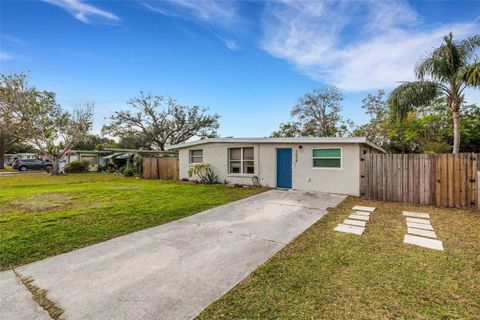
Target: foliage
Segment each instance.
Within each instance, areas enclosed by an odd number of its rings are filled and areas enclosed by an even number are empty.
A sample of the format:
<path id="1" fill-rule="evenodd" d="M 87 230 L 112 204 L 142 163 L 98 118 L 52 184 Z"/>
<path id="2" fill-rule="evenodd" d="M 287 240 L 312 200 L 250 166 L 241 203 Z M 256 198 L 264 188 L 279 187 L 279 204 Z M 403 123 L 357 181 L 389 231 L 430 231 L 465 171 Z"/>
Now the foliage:
<path id="1" fill-rule="evenodd" d="M 135 175 L 135 171 L 130 167 L 126 167 L 123 171 L 123 175 L 126 177 L 133 177 Z"/>
<path id="2" fill-rule="evenodd" d="M 189 178 L 190 178 L 195 175 L 199 177 L 201 182 L 204 183 L 211 184 L 218 183 L 218 175 L 214 173 L 212 166 L 208 163 L 202 163 L 191 167 L 188 171 L 188 174 Z"/>
<path id="3" fill-rule="evenodd" d="M 260 186 L 260 180 L 258 176 L 253 176 L 252 179 L 252 185 L 256 187 Z"/>
<path id="4" fill-rule="evenodd" d="M 387 103 L 385 99 L 385 92 L 380 89 L 376 95 L 369 94 L 362 100 L 362 104 L 361 108 L 364 109 L 369 118 L 369 122 L 358 127 L 352 133 L 353 136 L 366 137 L 373 142 L 382 147 L 386 148 L 389 141 L 389 132 L 390 124 L 388 123 L 389 119 L 389 111 Z"/>
<path id="5" fill-rule="evenodd" d="M 291 112 L 291 116 L 295 121 L 281 124 L 279 130 L 274 132 L 271 136 L 278 137 L 307 136 L 312 136 L 331 137 L 348 135 L 349 129 L 354 125 L 350 120 L 345 119 L 341 116 L 343 95 L 336 87 L 332 86 L 321 89 L 316 89 L 300 98 L 294 107 Z"/>
<path id="6" fill-rule="evenodd" d="M 278 131 L 274 131 L 271 136 L 274 137 L 297 137 L 302 135 L 302 131 L 301 128 L 300 123 L 296 122 L 287 122 L 285 123 L 281 123 L 279 127 Z"/>
<path id="7" fill-rule="evenodd" d="M 123 131 L 119 137 L 119 140 L 117 144 L 118 148 L 131 149 L 140 149 L 153 150 L 153 145 L 152 141 L 148 139 L 140 132 Z M 106 129 L 101 131 L 106 132 Z"/>
<path id="8" fill-rule="evenodd" d="M 453 130 L 452 111 L 447 107 L 444 98 L 438 98 L 427 106 L 411 111 L 400 121 L 395 121 L 396 117 L 389 109 L 383 91 L 379 91 L 377 95 L 368 95 L 362 102 L 362 107 L 370 118 L 369 122 L 356 128 L 353 133 L 354 136 L 365 136 L 389 152 L 396 153 L 441 153 L 452 152 Z M 462 119 L 460 152 L 480 152 L 480 108 L 475 105 L 465 105 L 459 112 Z"/>
<path id="9" fill-rule="evenodd" d="M 75 105 L 72 112 L 66 111 L 58 104 L 54 92 L 39 91 L 34 87 L 29 86 L 25 75 L 21 74 L 12 75 L 1 75 L 0 106 L 0 111 L 5 118 L 1 121 L 14 128 L 15 135 L 21 140 L 30 142 L 43 154 L 49 157 L 53 164 L 52 174 L 57 174 L 59 169 L 59 161 L 65 151 L 84 139 L 91 127 L 93 112 L 93 104 Z"/>
<path id="10" fill-rule="evenodd" d="M 146 95 L 140 91 L 140 95 L 131 99 L 127 103 L 130 109 L 116 111 L 111 117 L 111 124 L 103 127 L 102 132 L 115 135 L 119 137 L 135 137 L 135 139 L 142 139 L 148 144 L 165 151 L 165 145 L 172 145 L 182 143 L 195 136 L 204 137 L 209 137 L 216 136 L 216 131 L 219 127 L 219 115 L 215 114 L 211 115 L 207 114 L 208 109 L 197 106 L 190 107 L 179 104 L 176 100 L 160 96 Z"/>
<path id="11" fill-rule="evenodd" d="M 480 83 L 479 77 L 480 69 L 479 59 L 477 52 L 480 47 L 480 36 L 476 35 L 460 41 L 455 41 L 451 33 L 444 37 L 441 45 L 417 63 L 415 70 L 417 81 L 404 83 L 391 92 L 388 102 L 391 110 L 398 120 L 402 121 L 412 112 L 429 105 L 438 97 L 444 98 L 447 108 L 452 112 L 453 126 L 453 153 L 458 153 L 460 149 L 460 111 L 464 103 L 464 90 L 468 87 L 478 87 Z"/>
<path id="12" fill-rule="evenodd" d="M 94 134 L 86 134 L 84 138 L 76 143 L 77 144 L 73 145 L 72 149 L 83 150 L 103 150 L 105 147 L 110 148 L 115 148 L 117 145 L 115 141 L 113 139 Z"/>
<path id="13" fill-rule="evenodd" d="M 14 142 L 11 140 L 7 140 L 6 142 L 5 149 L 5 153 L 9 154 L 28 153 L 36 153 L 39 151 L 36 149 L 31 145 L 27 143 L 21 142 Z"/>
<path id="14" fill-rule="evenodd" d="M 77 161 L 73 161 L 66 164 L 64 169 L 65 173 L 85 173 L 89 172 L 89 167 L 90 165 L 89 161 L 85 160 L 79 160 Z"/>
<path id="15" fill-rule="evenodd" d="M 25 143 L 24 138 L 25 129 L 21 123 L 21 118 L 17 117 L 15 113 L 12 113 L 20 106 L 28 110 L 37 98 L 38 94 L 36 88 L 28 85 L 27 76 L 22 73 L 17 74 L 0 74 L 0 170 L 4 165 L 4 154 L 7 149 L 15 149 L 14 145 L 20 143 Z"/>

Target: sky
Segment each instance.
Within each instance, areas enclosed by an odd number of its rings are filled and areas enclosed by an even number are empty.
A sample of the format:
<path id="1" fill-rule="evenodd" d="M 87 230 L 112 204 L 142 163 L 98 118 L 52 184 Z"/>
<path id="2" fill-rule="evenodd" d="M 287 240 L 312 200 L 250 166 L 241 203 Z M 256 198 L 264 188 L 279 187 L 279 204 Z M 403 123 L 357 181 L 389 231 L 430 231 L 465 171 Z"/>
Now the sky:
<path id="1" fill-rule="evenodd" d="M 81 0 L 0 0 L 0 73 L 29 72 L 30 83 L 41 89 L 56 92 L 58 100 L 66 109 L 83 102 L 95 102 L 94 132 L 98 133 L 114 110 L 124 109 L 129 98 L 138 95 L 140 91 L 174 98 L 184 105 L 197 105 L 209 108 L 209 112 L 221 114 L 219 136 L 268 136 L 283 122 L 290 120 L 289 112 L 299 97 L 316 88 L 334 85 L 344 92 L 343 115 L 358 124 L 368 121 L 361 107 L 361 100 L 369 93 L 375 94 L 379 89 L 389 91 L 401 81 L 414 80 L 413 69 L 416 61 L 440 44 L 442 37 L 451 31 L 458 40 L 480 32 L 480 1 L 288 1 L 112 0 L 85 1 Z M 470 90 L 465 97 L 469 103 L 480 103 L 480 92 Z"/>

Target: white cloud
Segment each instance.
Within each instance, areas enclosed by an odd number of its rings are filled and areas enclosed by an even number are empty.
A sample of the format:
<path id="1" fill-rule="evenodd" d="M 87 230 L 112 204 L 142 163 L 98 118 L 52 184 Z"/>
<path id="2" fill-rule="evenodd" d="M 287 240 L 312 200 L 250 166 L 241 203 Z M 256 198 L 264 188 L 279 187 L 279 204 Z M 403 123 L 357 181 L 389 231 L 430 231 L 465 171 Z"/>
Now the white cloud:
<path id="1" fill-rule="evenodd" d="M 237 11 L 238 7 L 236 1 L 196 0 L 166 0 L 160 1 L 144 0 L 140 0 L 144 7 L 151 11 L 167 16 L 179 18 L 186 20 L 200 22 L 217 38 L 224 43 L 227 48 L 233 51 L 240 50 L 240 45 L 234 37 L 226 35 L 232 33 L 231 31 L 237 32 L 242 21 L 239 17 Z"/>
<path id="2" fill-rule="evenodd" d="M 0 37 L 0 39 L 11 43 L 17 45 L 24 45 L 25 43 L 24 41 L 16 37 L 9 35 L 5 34 L 1 34 Z"/>
<path id="3" fill-rule="evenodd" d="M 451 30 L 458 39 L 473 34 L 479 29 L 479 22 L 461 23 L 446 26 L 424 27 L 420 16 L 405 3 L 385 1 L 370 2 L 366 1 L 356 2 L 347 1 L 337 2 L 306 2 L 282 1 L 267 4 L 263 18 L 264 36 L 262 44 L 264 49 L 273 56 L 287 60 L 295 66 L 298 70 L 316 80 L 334 84 L 345 90 L 360 91 L 378 88 L 386 88 L 395 86 L 397 81 L 413 79 L 413 68 L 418 59 L 441 42 L 441 38 Z"/>
<path id="4" fill-rule="evenodd" d="M 214 24 L 226 26 L 231 23 L 237 18 L 236 11 L 236 2 L 230 1 L 225 1 L 205 0 L 201 1 L 195 0 L 174 0 L 152 1 L 145 0 L 140 2 L 149 10 L 159 13 L 163 15 L 195 20 L 200 20 Z"/>
<path id="5" fill-rule="evenodd" d="M 98 20 L 113 23 L 119 22 L 120 18 L 112 13 L 86 3 L 81 0 L 41 0 L 47 3 L 58 6 L 65 10 L 77 19 L 85 23 L 91 23 Z"/>
<path id="6" fill-rule="evenodd" d="M 241 48 L 238 42 L 234 39 L 230 38 L 226 38 L 221 36 L 217 34 L 215 34 L 216 37 L 223 42 L 225 46 L 229 49 L 233 51 L 240 50 Z"/>
<path id="7" fill-rule="evenodd" d="M 4 52 L 1 52 L 0 50 L 0 61 L 5 61 L 10 60 L 13 58 L 10 55 Z"/>

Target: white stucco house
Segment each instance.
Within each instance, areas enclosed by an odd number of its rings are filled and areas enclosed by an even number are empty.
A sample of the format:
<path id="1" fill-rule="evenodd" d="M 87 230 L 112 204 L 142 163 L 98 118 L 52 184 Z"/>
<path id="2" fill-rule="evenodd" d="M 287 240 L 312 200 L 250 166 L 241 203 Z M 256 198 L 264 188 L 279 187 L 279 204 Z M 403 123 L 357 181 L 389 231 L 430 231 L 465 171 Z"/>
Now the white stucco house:
<path id="1" fill-rule="evenodd" d="M 264 186 L 275 188 L 289 188 L 308 191 L 315 191 L 354 195 L 358 196 L 360 192 L 360 169 L 361 155 L 368 153 L 386 153 L 383 149 L 365 138 L 361 137 L 346 138 L 326 137 L 296 137 L 294 138 L 214 138 L 189 142 L 170 147 L 179 151 L 179 173 L 180 179 L 188 179 L 188 171 L 190 167 L 200 163 L 207 163 L 211 164 L 220 181 L 226 181 L 232 184 L 253 184 L 254 179 Z"/>

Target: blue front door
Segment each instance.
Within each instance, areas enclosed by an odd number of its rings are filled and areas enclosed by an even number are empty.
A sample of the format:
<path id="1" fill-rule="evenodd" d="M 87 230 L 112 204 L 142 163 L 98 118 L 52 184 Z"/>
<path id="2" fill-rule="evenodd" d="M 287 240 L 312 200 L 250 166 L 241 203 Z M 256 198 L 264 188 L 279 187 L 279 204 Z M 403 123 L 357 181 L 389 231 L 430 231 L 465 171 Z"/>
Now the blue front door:
<path id="1" fill-rule="evenodd" d="M 282 148 L 277 150 L 277 188 L 292 188 L 292 148 Z"/>

